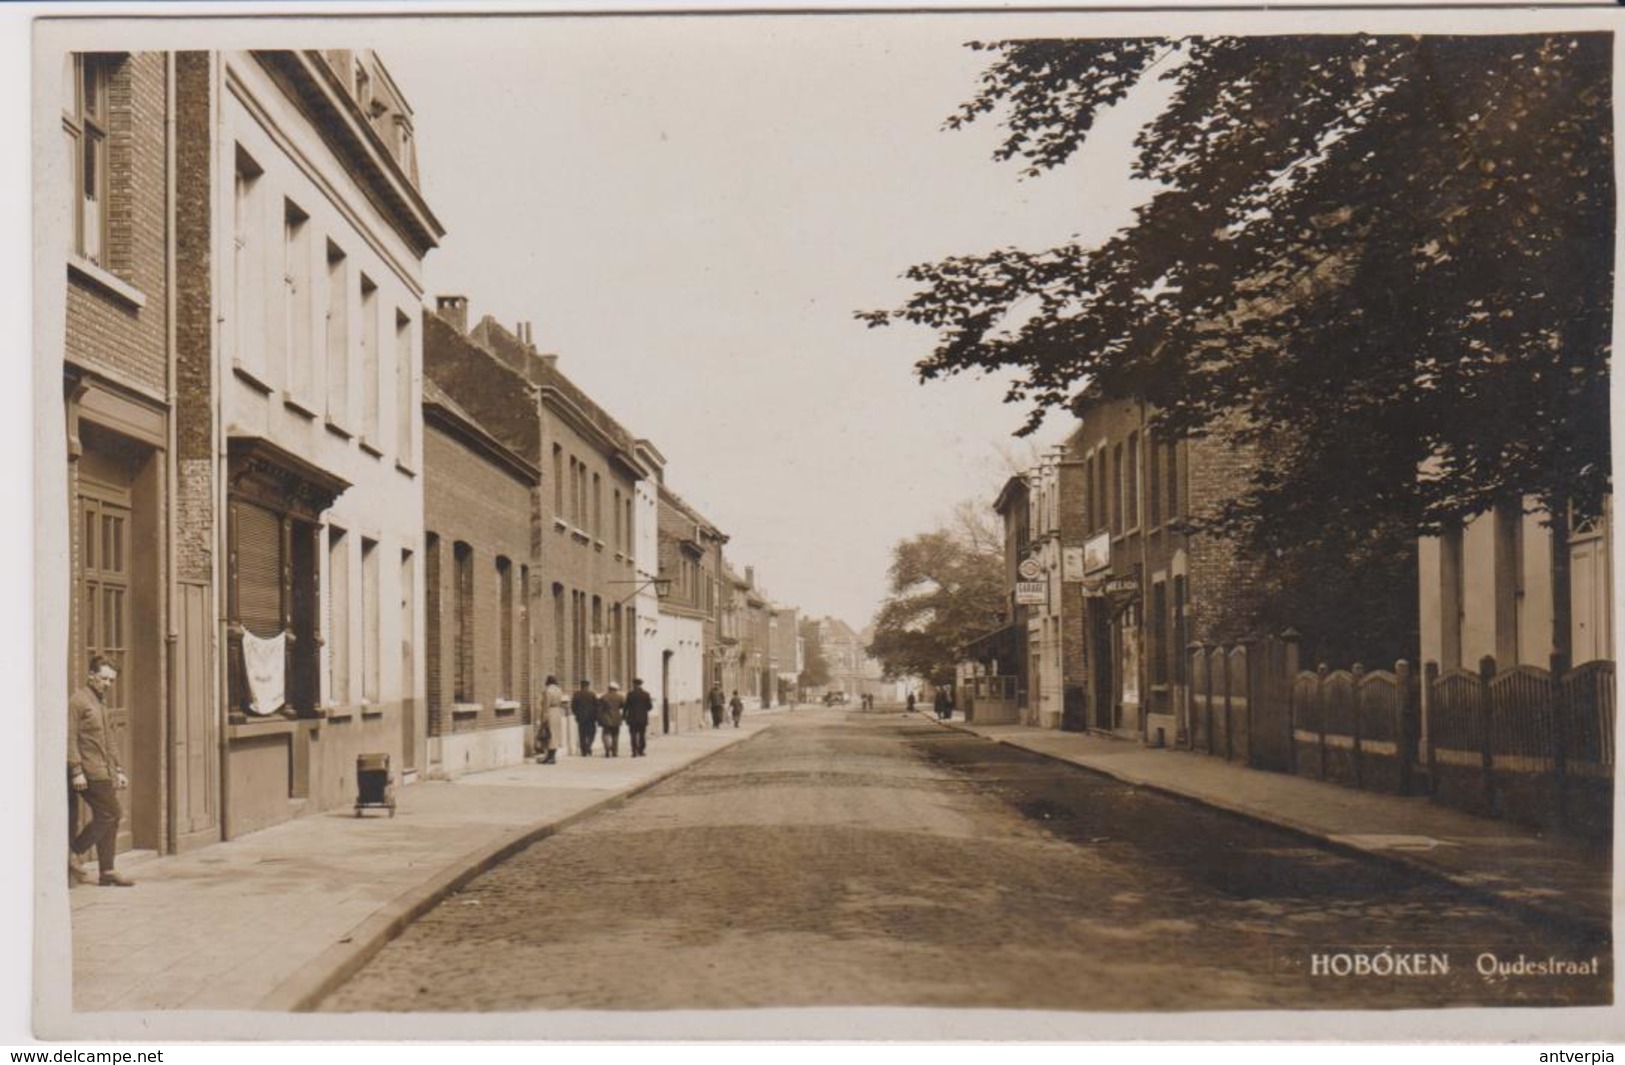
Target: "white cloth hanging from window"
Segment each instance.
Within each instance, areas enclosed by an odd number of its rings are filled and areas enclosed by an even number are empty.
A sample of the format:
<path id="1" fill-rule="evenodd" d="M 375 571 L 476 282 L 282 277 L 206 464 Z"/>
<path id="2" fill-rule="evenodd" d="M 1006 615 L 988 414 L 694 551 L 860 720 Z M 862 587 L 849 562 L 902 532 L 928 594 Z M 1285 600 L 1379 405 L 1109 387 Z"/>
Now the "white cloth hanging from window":
<path id="1" fill-rule="evenodd" d="M 274 713 L 285 704 L 286 632 L 279 632 L 275 637 L 263 639 L 245 631 L 242 638 L 243 655 L 250 698 L 249 712 L 264 716 Z"/>

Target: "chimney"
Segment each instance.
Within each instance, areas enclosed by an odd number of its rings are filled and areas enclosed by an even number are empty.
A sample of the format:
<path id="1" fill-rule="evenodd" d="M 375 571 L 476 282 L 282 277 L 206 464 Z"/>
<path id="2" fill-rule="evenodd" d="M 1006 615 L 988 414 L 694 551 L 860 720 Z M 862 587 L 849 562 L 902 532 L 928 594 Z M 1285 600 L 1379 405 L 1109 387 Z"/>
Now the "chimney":
<path id="1" fill-rule="evenodd" d="M 756 585 L 753 566 L 747 565 L 745 568 L 745 577 L 746 583 L 750 588 L 754 589 Z"/>
<path id="2" fill-rule="evenodd" d="M 460 295 L 439 295 L 436 301 L 438 315 L 455 329 L 459 335 L 468 335 L 468 298 Z"/>

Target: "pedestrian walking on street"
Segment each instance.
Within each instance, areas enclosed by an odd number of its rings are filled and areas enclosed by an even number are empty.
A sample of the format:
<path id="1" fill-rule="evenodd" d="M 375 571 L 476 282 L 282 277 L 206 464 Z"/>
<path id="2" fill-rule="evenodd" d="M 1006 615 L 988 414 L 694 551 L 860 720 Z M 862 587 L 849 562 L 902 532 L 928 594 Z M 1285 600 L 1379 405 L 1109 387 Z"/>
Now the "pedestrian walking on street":
<path id="1" fill-rule="evenodd" d="M 548 675 L 545 682 L 541 700 L 542 705 L 537 740 L 537 761 L 541 764 L 555 764 L 559 745 L 566 740 L 565 722 L 566 696 L 555 675 Z"/>
<path id="2" fill-rule="evenodd" d="M 652 708 L 652 698 L 649 692 L 644 689 L 642 678 L 634 678 L 632 690 L 626 694 L 625 717 L 629 732 L 632 758 L 646 756 L 647 731 Z"/>
<path id="3" fill-rule="evenodd" d="M 571 697 L 570 709 L 578 730 L 579 751 L 583 757 L 590 757 L 596 736 L 599 698 L 593 690 L 589 679 L 581 679 L 578 691 Z"/>
<path id="4" fill-rule="evenodd" d="M 119 673 L 109 660 L 99 655 L 91 658 L 87 684 L 72 695 L 68 707 L 67 769 L 70 787 L 70 826 L 72 796 L 76 795 L 90 807 L 92 818 L 70 841 L 69 884 L 88 882 L 89 876 L 78 857 L 93 847 L 97 853 L 100 886 L 133 886 L 133 882 L 115 870 L 116 838 L 122 812 L 117 793 L 128 787 L 128 778 L 119 761 L 107 715 L 105 697 Z"/>
<path id="5" fill-rule="evenodd" d="M 934 701 L 934 709 L 938 720 L 948 720 L 951 716 L 951 702 L 946 688 L 939 686 L 936 690 Z"/>
<path id="6" fill-rule="evenodd" d="M 620 732 L 624 718 L 625 697 L 621 693 L 618 682 L 610 682 L 604 696 L 600 698 L 598 708 L 598 722 L 602 736 L 602 742 L 605 757 L 618 757 Z"/>
<path id="7" fill-rule="evenodd" d="M 910 690 L 907 694 L 906 703 L 906 711 L 910 713 L 914 712 L 916 707 L 916 699 L 914 691 Z"/>
<path id="8" fill-rule="evenodd" d="M 738 729 L 744 708 L 743 703 L 737 690 L 735 690 L 732 695 L 729 705 L 733 726 Z"/>
<path id="9" fill-rule="evenodd" d="M 722 724 L 725 703 L 723 694 L 719 685 L 713 684 L 708 696 L 708 707 L 713 729 L 719 729 Z"/>

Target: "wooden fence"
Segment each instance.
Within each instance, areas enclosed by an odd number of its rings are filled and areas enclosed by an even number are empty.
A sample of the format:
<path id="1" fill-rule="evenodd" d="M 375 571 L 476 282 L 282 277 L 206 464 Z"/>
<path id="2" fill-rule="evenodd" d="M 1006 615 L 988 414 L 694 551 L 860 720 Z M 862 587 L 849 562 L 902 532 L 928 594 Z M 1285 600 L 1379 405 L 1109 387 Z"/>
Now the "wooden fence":
<path id="1" fill-rule="evenodd" d="M 1419 675 L 1403 660 L 1391 670 L 1298 669 L 1296 642 L 1288 636 L 1228 645 L 1191 645 L 1188 741 L 1193 748 L 1259 768 L 1295 773 L 1359 788 L 1399 794 L 1429 794 L 1435 801 L 1475 813 L 1595 835 L 1611 834 L 1615 712 L 1614 665 L 1609 661 L 1593 661 L 1568 670 L 1555 660 L 1551 670 L 1525 665 L 1498 672 L 1492 658 L 1483 659 L 1477 672 L 1441 670 L 1430 662 Z"/>

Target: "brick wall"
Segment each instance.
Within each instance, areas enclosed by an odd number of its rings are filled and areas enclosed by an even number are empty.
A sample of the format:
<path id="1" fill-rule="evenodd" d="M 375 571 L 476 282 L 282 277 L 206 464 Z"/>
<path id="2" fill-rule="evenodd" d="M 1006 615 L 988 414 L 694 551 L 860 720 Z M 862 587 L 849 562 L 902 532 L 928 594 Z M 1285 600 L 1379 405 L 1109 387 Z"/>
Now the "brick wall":
<path id="1" fill-rule="evenodd" d="M 530 486 L 474 452 L 438 426 L 425 426 L 425 530 L 438 536 L 439 574 L 426 573 L 424 581 L 438 580 L 439 619 L 430 625 L 433 642 L 427 649 L 431 691 L 438 695 L 429 708 L 431 735 L 512 725 L 525 718 L 523 713 L 498 714 L 493 704 L 501 696 L 528 704 L 528 694 L 522 691 L 524 651 L 521 568 L 530 566 Z M 472 640 L 473 664 L 473 701 L 482 708 L 475 714 L 451 715 L 456 630 L 457 574 L 454 545 L 460 541 L 470 546 L 473 581 Z M 513 677 L 512 692 L 502 683 L 500 642 L 502 619 L 498 556 L 509 558 L 512 587 Z"/>
<path id="2" fill-rule="evenodd" d="M 213 394 L 213 304 L 210 280 L 211 130 L 210 116 L 211 62 L 207 52 L 181 52 L 176 55 L 177 99 L 176 134 L 176 435 L 179 476 L 175 491 L 176 571 L 181 580 L 210 581 L 216 530 L 215 514 L 213 421 L 216 398 Z"/>
<path id="3" fill-rule="evenodd" d="M 131 54 L 112 75 L 109 96 L 108 175 L 108 240 L 104 268 L 145 296 L 145 305 L 139 308 L 75 272 L 70 274 L 66 305 L 66 359 L 103 372 L 164 399 L 167 372 L 166 209 L 165 55 L 154 51 Z"/>
<path id="4" fill-rule="evenodd" d="M 1250 619 L 1258 607 L 1261 592 L 1256 563 L 1246 558 L 1231 541 L 1210 535 L 1192 535 L 1188 540 L 1188 563 L 1191 628 L 1189 639 L 1198 642 L 1224 641 L 1252 635 Z M 1253 449 L 1240 447 L 1217 435 L 1186 442 L 1180 449 L 1188 472 L 1183 486 L 1187 491 L 1186 512 L 1196 518 L 1210 512 L 1224 500 L 1245 491 L 1253 462 Z"/>

